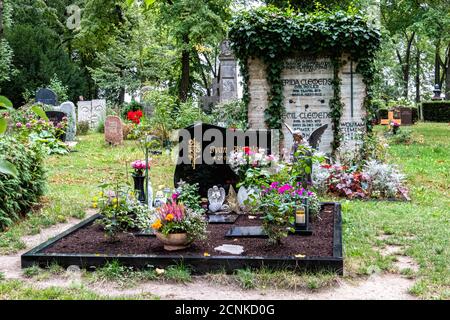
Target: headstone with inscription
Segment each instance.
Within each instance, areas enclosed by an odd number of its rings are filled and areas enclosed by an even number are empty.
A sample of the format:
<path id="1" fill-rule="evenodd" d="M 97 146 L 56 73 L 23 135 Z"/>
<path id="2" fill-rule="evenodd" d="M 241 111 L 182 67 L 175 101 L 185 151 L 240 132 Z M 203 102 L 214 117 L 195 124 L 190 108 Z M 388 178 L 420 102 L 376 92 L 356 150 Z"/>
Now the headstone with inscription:
<path id="1" fill-rule="evenodd" d="M 119 145 L 123 143 L 123 133 L 122 122 L 120 118 L 116 116 L 108 116 L 105 121 L 105 141 L 113 145 Z"/>
<path id="2" fill-rule="evenodd" d="M 53 91 L 49 89 L 45 88 L 40 88 L 36 93 L 36 102 L 48 105 L 57 106 L 58 102 L 58 98 L 56 93 Z"/>
<path id="3" fill-rule="evenodd" d="M 62 103 L 59 109 L 66 114 L 66 115 L 68 119 L 68 127 L 66 133 L 66 141 L 75 141 L 76 131 L 77 129 L 76 124 L 77 124 L 75 107 L 74 103 L 73 103 L 69 101 Z"/>
<path id="4" fill-rule="evenodd" d="M 281 77 L 283 86 L 285 117 L 283 121 L 296 131 L 300 130 L 306 141 L 314 131 L 324 125 L 328 125 L 318 146 L 320 151 L 327 153 L 332 152 L 333 131 L 330 101 L 333 97 L 332 83 L 333 79 L 333 66 L 330 56 L 314 56 L 296 55 L 285 59 Z M 364 118 L 366 114 L 363 105 L 365 94 L 365 87 L 361 75 L 356 73 L 356 64 L 351 61 L 348 56 L 343 56 L 340 72 L 341 83 L 341 98 L 344 106 L 340 124 L 344 141 L 348 144 L 360 143 L 365 132 L 365 123 Z M 250 99 L 248 115 L 250 128 L 265 128 L 264 110 L 269 106 L 267 93 L 270 89 L 265 70 L 265 64 L 259 59 L 250 59 L 249 64 L 249 87 Z M 287 150 L 291 150 L 293 143 L 293 139 L 287 127 L 283 125 L 283 134 L 284 140 L 282 146 Z"/>
<path id="5" fill-rule="evenodd" d="M 253 149 L 264 148 L 270 154 L 272 143 L 272 136 L 270 131 L 264 130 L 257 131 L 253 130 L 244 132 L 202 123 L 197 123 L 179 131 L 179 153 L 174 178 L 175 186 L 181 180 L 191 184 L 199 183 L 199 192 L 202 197 L 206 198 L 208 195 L 208 189 L 214 186 L 225 188 L 227 195 L 231 184 L 235 187 L 238 182 L 238 177 L 233 171 L 227 162 L 228 155 L 233 151 L 246 146 Z"/>

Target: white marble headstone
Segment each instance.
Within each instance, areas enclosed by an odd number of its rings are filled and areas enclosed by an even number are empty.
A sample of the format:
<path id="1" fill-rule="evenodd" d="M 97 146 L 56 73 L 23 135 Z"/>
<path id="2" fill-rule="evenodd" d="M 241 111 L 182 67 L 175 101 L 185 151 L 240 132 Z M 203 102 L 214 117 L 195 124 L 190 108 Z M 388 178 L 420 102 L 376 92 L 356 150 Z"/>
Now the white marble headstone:
<path id="1" fill-rule="evenodd" d="M 74 103 L 68 101 L 61 104 L 59 110 L 67 114 L 68 120 L 68 127 L 66 133 L 66 141 L 75 141 L 76 132 L 77 128 L 77 121 L 76 116 L 75 107 Z"/>

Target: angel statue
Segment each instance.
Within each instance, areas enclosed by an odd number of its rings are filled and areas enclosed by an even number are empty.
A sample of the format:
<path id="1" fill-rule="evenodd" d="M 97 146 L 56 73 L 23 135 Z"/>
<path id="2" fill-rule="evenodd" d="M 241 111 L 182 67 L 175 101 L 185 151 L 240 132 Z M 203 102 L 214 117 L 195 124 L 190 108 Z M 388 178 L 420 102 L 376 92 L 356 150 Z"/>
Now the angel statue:
<path id="1" fill-rule="evenodd" d="M 224 204 L 225 199 L 226 195 L 225 189 L 222 187 L 220 188 L 216 186 L 211 187 L 213 188 L 208 189 L 208 193 L 209 209 L 212 213 L 215 213 L 221 210 L 224 210 L 226 206 Z"/>
<path id="2" fill-rule="evenodd" d="M 312 184 L 311 170 L 312 168 L 312 155 L 313 153 L 309 146 L 313 148 L 313 149 L 317 149 L 321 138 L 328 126 L 327 124 L 324 125 L 315 130 L 309 137 L 306 141 L 303 135 L 299 130 L 294 130 L 288 125 L 284 123 L 287 128 L 293 136 L 294 143 L 292 147 L 290 156 L 293 163 L 296 163 L 303 159 L 303 164 L 310 168 L 309 173 L 305 172 L 296 178 L 297 180 L 302 182 L 302 186 L 306 188 L 309 184 Z M 301 145 L 306 147 L 300 147 Z"/>
<path id="3" fill-rule="evenodd" d="M 294 154 L 300 144 L 305 145 L 306 143 L 310 145 L 313 149 L 318 149 L 319 144 L 322 137 L 322 136 L 328 127 L 328 123 L 320 127 L 313 131 L 311 135 L 306 140 L 300 130 L 295 130 L 288 125 L 289 124 L 284 123 L 284 124 L 291 134 L 293 135 L 294 143 L 292 150 L 293 155 Z"/>

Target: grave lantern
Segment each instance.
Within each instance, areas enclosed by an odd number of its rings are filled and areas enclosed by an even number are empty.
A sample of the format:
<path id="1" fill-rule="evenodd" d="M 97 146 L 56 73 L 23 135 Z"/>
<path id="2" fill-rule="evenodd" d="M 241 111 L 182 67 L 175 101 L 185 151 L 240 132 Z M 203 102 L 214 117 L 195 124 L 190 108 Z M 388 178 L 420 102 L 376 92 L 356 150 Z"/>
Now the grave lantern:
<path id="1" fill-rule="evenodd" d="M 306 198 L 301 200 L 297 205 L 295 212 L 295 222 L 294 224 L 295 234 L 308 235 L 312 234 L 312 233 L 309 226 L 309 203 L 308 198 Z"/>

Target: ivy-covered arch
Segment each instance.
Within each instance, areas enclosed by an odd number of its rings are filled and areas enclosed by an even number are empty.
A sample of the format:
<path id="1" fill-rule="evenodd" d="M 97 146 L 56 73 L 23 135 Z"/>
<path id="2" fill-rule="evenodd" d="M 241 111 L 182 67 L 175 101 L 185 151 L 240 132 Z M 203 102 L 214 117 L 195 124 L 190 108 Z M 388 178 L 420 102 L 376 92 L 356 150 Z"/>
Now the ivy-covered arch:
<path id="1" fill-rule="evenodd" d="M 379 48 L 381 35 L 378 29 L 372 26 L 362 17 L 340 11 L 333 13 L 319 13 L 305 14 L 293 11 L 283 11 L 274 7 L 263 7 L 243 12 L 234 19 L 229 35 L 235 55 L 239 59 L 242 73 L 244 78 L 244 99 L 247 106 L 250 101 L 248 86 L 249 77 L 248 62 L 250 58 L 260 58 L 265 63 L 267 78 L 270 87 L 268 107 L 265 111 L 265 121 L 268 128 L 281 129 L 284 111 L 283 100 L 283 85 L 281 79 L 284 59 L 295 53 L 306 53 L 310 55 L 317 55 L 326 54 L 331 56 L 334 69 L 334 77 L 332 85 L 334 94 L 330 104 L 334 135 L 333 150 L 338 149 L 342 136 L 340 125 L 343 107 L 340 90 L 341 80 L 339 76 L 342 54 L 349 54 L 352 60 L 357 63 L 357 72 L 361 74 L 367 89 L 367 94 L 364 101 L 364 106 L 367 112 L 366 124 L 367 130 L 371 132 L 374 113 L 371 102 L 372 98 L 372 85 L 374 77 L 374 61 L 376 53 Z"/>

